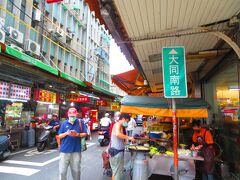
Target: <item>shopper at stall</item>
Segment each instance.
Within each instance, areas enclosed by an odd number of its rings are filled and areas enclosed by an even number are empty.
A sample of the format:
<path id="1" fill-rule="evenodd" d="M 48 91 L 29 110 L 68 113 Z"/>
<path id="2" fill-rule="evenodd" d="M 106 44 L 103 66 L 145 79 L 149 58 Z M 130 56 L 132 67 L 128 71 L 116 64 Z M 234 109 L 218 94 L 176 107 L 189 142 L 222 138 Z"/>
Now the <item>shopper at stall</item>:
<path id="1" fill-rule="evenodd" d="M 80 168 L 81 160 L 81 138 L 85 138 L 87 134 L 87 130 L 85 125 L 83 121 L 78 119 L 77 118 L 77 110 L 74 108 L 70 108 L 68 111 L 68 119 L 62 123 L 62 124 L 59 131 L 59 138 L 61 139 L 60 152 L 59 170 L 60 174 L 60 180 L 66 180 L 67 178 L 67 170 L 69 165 L 70 165 L 72 177 L 73 177 L 73 180 L 80 180 L 80 172 L 81 166 Z"/>
<path id="2" fill-rule="evenodd" d="M 124 141 L 126 140 L 130 140 L 135 143 L 135 139 L 126 135 L 123 134 L 123 127 L 127 127 L 128 123 L 130 119 L 130 115 L 128 114 L 124 114 L 124 113 L 120 115 L 119 120 L 119 121 L 114 124 L 111 137 L 111 141 L 109 146 L 109 150 L 108 151 L 110 155 L 110 162 L 113 174 L 113 176 L 114 180 L 125 180 L 124 173 L 124 152 L 125 146 Z"/>
<path id="3" fill-rule="evenodd" d="M 105 117 L 101 118 L 100 123 L 100 128 L 103 130 L 109 130 L 110 125 L 112 121 L 111 120 L 109 117 L 109 113 L 105 113 Z"/>
<path id="4" fill-rule="evenodd" d="M 132 116 L 128 124 L 127 129 L 127 135 L 131 137 L 133 134 L 133 132 L 136 127 L 136 122 Z"/>
<path id="5" fill-rule="evenodd" d="M 59 119 L 57 114 L 53 114 L 52 116 L 52 120 L 50 121 L 48 125 L 51 126 L 53 126 L 53 128 L 55 131 L 56 132 L 55 137 L 57 141 L 58 147 L 59 148 L 60 148 L 60 144 L 59 133 L 58 132 L 60 128 L 61 123 Z"/>
<path id="6" fill-rule="evenodd" d="M 201 164 L 197 163 L 196 166 L 197 166 L 196 169 L 201 169 L 202 171 L 202 179 L 205 180 L 212 180 L 214 179 L 213 176 L 215 164 L 214 159 L 215 153 L 213 145 L 214 141 L 211 133 L 208 129 L 204 128 L 201 126 L 201 122 L 198 120 L 194 120 L 192 124 L 193 124 L 193 127 L 194 133 L 192 137 L 193 145 L 192 143 L 191 150 L 196 151 L 200 151 L 204 158 L 203 166 L 201 168 Z M 196 176 L 198 174 L 197 172 Z"/>

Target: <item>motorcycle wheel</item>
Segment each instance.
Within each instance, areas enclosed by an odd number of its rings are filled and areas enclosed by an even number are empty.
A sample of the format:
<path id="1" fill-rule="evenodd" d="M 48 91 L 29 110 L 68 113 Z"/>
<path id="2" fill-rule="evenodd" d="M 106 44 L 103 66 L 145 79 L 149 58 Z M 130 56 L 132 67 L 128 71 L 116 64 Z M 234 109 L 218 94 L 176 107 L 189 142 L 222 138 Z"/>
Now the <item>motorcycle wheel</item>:
<path id="1" fill-rule="evenodd" d="M 45 142 L 41 142 L 37 144 L 37 148 L 38 152 L 40 152 L 44 151 L 45 147 L 46 147 L 46 143 Z"/>

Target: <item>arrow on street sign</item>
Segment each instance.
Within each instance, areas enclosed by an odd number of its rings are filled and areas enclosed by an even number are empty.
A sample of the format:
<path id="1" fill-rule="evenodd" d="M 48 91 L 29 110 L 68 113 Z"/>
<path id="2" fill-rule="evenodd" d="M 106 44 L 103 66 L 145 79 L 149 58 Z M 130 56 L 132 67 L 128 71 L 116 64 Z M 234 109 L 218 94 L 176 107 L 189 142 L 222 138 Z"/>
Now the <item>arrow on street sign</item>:
<path id="1" fill-rule="evenodd" d="M 173 55 L 174 54 L 179 54 L 173 49 L 168 53 Z"/>

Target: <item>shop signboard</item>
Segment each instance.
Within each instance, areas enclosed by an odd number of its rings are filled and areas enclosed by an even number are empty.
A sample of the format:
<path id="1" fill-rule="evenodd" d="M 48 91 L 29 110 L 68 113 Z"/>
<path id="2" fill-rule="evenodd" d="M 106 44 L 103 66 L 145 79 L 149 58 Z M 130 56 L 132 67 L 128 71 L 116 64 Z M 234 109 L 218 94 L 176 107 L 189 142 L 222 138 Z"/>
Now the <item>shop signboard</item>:
<path id="1" fill-rule="evenodd" d="M 188 94 L 187 90 L 186 71 L 185 55 L 185 51 L 184 47 L 163 47 L 162 50 L 162 65 L 163 73 L 164 93 L 164 97 L 167 98 L 187 98 Z"/>
<path id="2" fill-rule="evenodd" d="M 5 82 L 0 81 L 0 97 L 3 98 L 8 98 L 9 96 L 9 94 L 10 84 Z"/>
<path id="3" fill-rule="evenodd" d="M 113 102 L 112 101 L 110 108 L 111 106 L 111 110 L 114 111 L 121 109 L 120 108 L 119 103 Z"/>
<path id="4" fill-rule="evenodd" d="M 107 106 L 108 102 L 107 104 L 107 101 L 103 100 L 97 100 L 96 103 L 97 106 Z"/>
<path id="5" fill-rule="evenodd" d="M 34 97 L 33 99 L 37 101 L 45 102 L 54 103 L 55 105 L 56 101 L 56 95 L 57 97 L 56 93 L 49 91 L 41 89 L 35 89 L 34 92 Z"/>
<path id="6" fill-rule="evenodd" d="M 86 96 L 83 96 L 78 94 L 70 93 L 71 94 L 67 94 L 65 97 L 66 100 L 70 102 L 76 102 L 85 103 L 90 102 L 90 97 Z"/>
<path id="7" fill-rule="evenodd" d="M 29 87 L 19 85 L 15 84 L 11 84 L 10 93 L 10 98 L 14 99 L 29 100 L 31 97 L 31 88 Z"/>

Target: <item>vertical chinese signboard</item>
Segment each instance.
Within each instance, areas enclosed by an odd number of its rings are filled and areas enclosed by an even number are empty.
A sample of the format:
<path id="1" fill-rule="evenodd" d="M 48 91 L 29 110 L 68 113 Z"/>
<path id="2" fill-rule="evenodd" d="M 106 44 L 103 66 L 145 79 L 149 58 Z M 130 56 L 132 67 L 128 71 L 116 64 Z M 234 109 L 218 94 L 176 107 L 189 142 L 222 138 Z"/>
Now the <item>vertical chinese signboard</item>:
<path id="1" fill-rule="evenodd" d="M 173 132 L 173 140 L 174 162 L 174 179 L 177 180 L 179 179 L 178 172 L 178 150 L 177 152 L 178 146 L 178 127 L 176 111 L 176 103 L 175 98 L 187 98 L 188 94 L 187 93 L 187 84 L 186 73 L 185 52 L 184 47 L 163 47 L 162 52 L 162 63 L 163 75 L 164 93 L 164 97 L 167 98 L 172 98 L 172 110 Z"/>
<path id="2" fill-rule="evenodd" d="M 162 61 L 163 73 L 164 93 L 164 97 L 167 98 L 185 98 L 188 96 L 187 91 L 186 69 L 185 58 L 185 52 L 184 47 L 163 47 L 162 52 Z"/>

